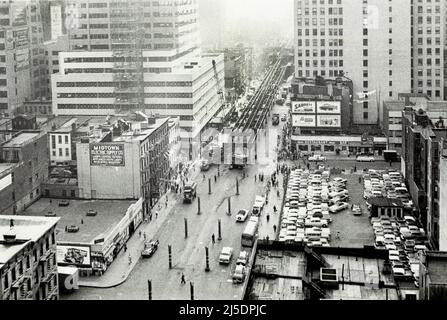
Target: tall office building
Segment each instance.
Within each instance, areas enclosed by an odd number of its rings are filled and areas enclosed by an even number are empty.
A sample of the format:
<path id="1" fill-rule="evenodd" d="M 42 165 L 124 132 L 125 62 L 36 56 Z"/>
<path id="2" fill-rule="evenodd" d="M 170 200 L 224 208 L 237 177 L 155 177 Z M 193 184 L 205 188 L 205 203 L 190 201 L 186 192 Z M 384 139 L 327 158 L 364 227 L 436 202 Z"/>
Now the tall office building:
<path id="1" fill-rule="evenodd" d="M 295 0 L 295 77 L 314 78 L 318 76 L 331 79 L 344 75 L 353 81 L 353 122 L 357 124 L 377 124 L 381 119 L 382 111 L 381 102 L 386 99 L 397 97 L 398 93 L 411 91 L 411 3 L 407 0 L 395 0 L 391 1 L 375 0 Z"/>
<path id="2" fill-rule="evenodd" d="M 413 92 L 426 94 L 432 100 L 444 100 L 444 62 L 445 64 L 444 52 L 446 45 L 446 1 L 442 0 L 412 0 L 412 44 L 413 48 L 412 65 L 412 84 Z"/>
<path id="3" fill-rule="evenodd" d="M 47 94 L 47 72 L 45 54 L 44 49 L 40 46 L 43 42 L 43 33 L 39 0 L 12 0 L 0 2 L 0 113 L 10 114 L 26 100 L 36 99 Z"/>
<path id="4" fill-rule="evenodd" d="M 83 0 L 69 2 L 65 8 L 67 32 L 69 37 L 69 52 L 60 52 L 59 57 L 59 73 L 52 76 L 53 98 L 53 113 L 60 115 L 102 115 L 143 110 L 148 114 L 164 116 L 180 117 L 181 136 L 183 140 L 188 140 L 197 136 L 222 105 L 221 95 L 224 85 L 224 63 L 222 54 L 202 56 L 201 52 L 197 18 L 198 12 L 196 0 L 188 0 L 173 2 L 157 2 L 146 0 Z"/>

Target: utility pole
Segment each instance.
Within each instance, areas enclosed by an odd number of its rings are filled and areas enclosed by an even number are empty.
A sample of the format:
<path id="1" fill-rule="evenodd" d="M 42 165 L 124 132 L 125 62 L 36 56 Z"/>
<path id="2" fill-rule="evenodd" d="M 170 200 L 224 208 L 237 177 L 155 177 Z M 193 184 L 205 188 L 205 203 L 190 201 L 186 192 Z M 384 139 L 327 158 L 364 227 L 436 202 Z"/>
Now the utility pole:
<path id="1" fill-rule="evenodd" d="M 185 233 L 185 238 L 189 237 L 188 236 L 188 231 L 187 220 L 188 219 L 184 218 Z"/>
<path id="2" fill-rule="evenodd" d="M 228 214 L 231 215 L 231 200 L 229 196 L 228 199 Z"/>
<path id="3" fill-rule="evenodd" d="M 196 198 L 198 199 L 198 210 L 197 214 L 201 214 L 201 210 L 200 205 L 201 207 L 200 202 L 200 197 Z"/>
<path id="4" fill-rule="evenodd" d="M 206 266 L 205 271 L 208 272 L 210 271 L 209 262 L 209 248 L 207 247 L 205 247 L 206 259 Z"/>
<path id="5" fill-rule="evenodd" d="M 172 249 L 171 245 L 168 245 L 168 249 L 169 265 L 169 269 L 172 269 Z"/>
<path id="6" fill-rule="evenodd" d="M 236 177 L 236 195 L 239 195 L 239 181 Z"/>
<path id="7" fill-rule="evenodd" d="M 208 188 L 209 186 L 208 190 L 209 188 L 208 194 L 211 194 L 212 193 L 211 188 L 211 178 L 209 178 L 208 181 Z"/>
<path id="8" fill-rule="evenodd" d="M 221 221 L 219 218 L 218 223 L 218 239 L 219 241 L 222 240 L 221 231 Z"/>
<path id="9" fill-rule="evenodd" d="M 152 300 L 152 284 L 151 280 L 148 280 L 148 300 Z"/>
<path id="10" fill-rule="evenodd" d="M 190 282 L 190 292 L 191 300 L 194 300 L 194 286 L 193 282 Z"/>

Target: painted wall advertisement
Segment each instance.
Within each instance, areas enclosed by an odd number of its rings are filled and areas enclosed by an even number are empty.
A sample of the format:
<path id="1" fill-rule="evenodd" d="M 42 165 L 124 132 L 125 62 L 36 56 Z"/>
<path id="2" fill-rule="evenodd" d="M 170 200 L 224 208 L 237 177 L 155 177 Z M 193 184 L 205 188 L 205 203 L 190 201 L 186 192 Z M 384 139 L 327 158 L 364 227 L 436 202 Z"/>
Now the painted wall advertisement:
<path id="1" fill-rule="evenodd" d="M 318 127 L 328 127 L 337 128 L 341 127 L 341 116 L 339 115 L 318 115 L 317 118 L 318 119 L 317 122 Z"/>
<path id="2" fill-rule="evenodd" d="M 304 114 L 315 113 L 315 102 L 309 101 L 293 101 L 292 104 L 292 113 Z"/>
<path id="3" fill-rule="evenodd" d="M 315 115 L 292 115 L 292 120 L 293 124 L 291 125 L 298 127 L 316 127 Z"/>
<path id="4" fill-rule="evenodd" d="M 341 102 L 339 101 L 321 101 L 317 102 L 317 112 L 320 114 L 340 114 L 341 112 Z"/>
<path id="5" fill-rule="evenodd" d="M 125 166 L 124 153 L 124 144 L 90 144 L 90 161 L 92 166 Z"/>
<path id="6" fill-rule="evenodd" d="M 57 252 L 56 256 L 58 265 L 66 265 L 87 266 L 91 266 L 91 254 L 89 246 L 81 246 L 61 245 L 57 244 Z"/>

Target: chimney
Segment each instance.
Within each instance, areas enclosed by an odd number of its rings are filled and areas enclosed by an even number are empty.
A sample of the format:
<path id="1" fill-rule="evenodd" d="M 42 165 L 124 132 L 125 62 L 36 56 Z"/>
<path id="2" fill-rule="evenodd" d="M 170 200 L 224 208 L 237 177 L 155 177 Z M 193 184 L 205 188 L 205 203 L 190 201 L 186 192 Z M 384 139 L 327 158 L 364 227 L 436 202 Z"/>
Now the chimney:
<path id="1" fill-rule="evenodd" d="M 76 131 L 76 123 L 72 123 L 71 128 L 72 132 Z"/>

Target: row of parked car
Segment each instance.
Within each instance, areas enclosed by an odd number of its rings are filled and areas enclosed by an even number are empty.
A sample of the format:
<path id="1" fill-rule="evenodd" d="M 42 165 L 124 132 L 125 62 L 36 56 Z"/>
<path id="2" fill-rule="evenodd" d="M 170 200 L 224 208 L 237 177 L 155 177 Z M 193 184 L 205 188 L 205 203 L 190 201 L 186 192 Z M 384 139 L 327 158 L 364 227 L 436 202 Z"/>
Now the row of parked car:
<path id="1" fill-rule="evenodd" d="M 237 260 L 234 272 L 232 277 L 233 283 L 243 283 L 245 279 L 247 273 L 249 254 L 247 251 L 241 251 Z M 220 255 L 219 256 L 219 264 L 230 264 L 233 256 L 233 247 L 223 247 Z"/>
<path id="2" fill-rule="evenodd" d="M 281 223 L 279 237 L 279 241 L 303 242 L 311 246 L 331 246 L 329 245 L 331 235 L 329 225 L 332 221 L 331 215 L 346 209 L 350 206 L 346 201 L 350 198 L 346 186 L 347 180 L 338 177 L 330 180 L 330 171 L 326 170 L 318 170 L 312 171 L 300 169 L 295 169 L 290 173 Z"/>
<path id="3" fill-rule="evenodd" d="M 363 175 L 364 185 L 364 198 L 367 199 L 370 197 L 386 197 L 392 199 L 400 199 L 406 208 L 413 208 L 413 203 L 410 196 L 405 184 L 404 179 L 400 172 L 392 170 L 374 170 L 370 169 L 368 172 Z"/>
<path id="4" fill-rule="evenodd" d="M 370 219 L 375 233 L 375 244 L 376 248 L 388 250 L 389 259 L 394 276 L 402 276 L 418 278 L 418 269 L 419 267 L 418 252 L 427 250 L 426 243 L 426 239 L 425 231 L 419 226 L 417 220 L 412 216 L 405 216 L 400 220 L 388 217 L 374 217 Z"/>

